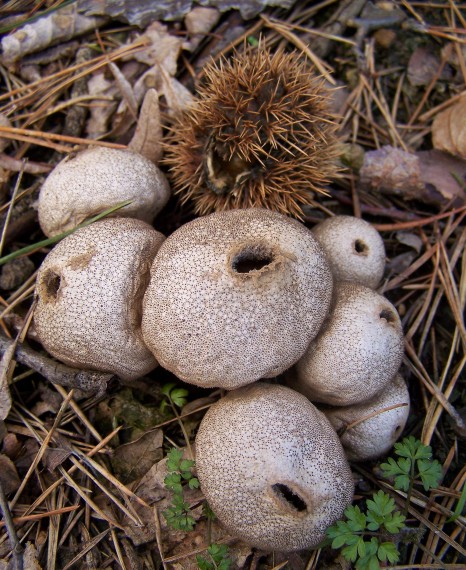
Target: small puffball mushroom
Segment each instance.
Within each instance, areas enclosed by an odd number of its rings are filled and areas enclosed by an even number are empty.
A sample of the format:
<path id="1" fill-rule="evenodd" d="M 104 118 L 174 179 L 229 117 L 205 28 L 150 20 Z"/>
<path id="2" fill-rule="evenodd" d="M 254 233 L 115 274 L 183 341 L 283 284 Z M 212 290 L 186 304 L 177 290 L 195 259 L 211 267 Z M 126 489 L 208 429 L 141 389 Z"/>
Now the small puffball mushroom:
<path id="1" fill-rule="evenodd" d="M 38 203 L 38 213 L 40 226 L 45 235 L 50 237 L 75 227 L 88 218 L 127 200 L 133 202 L 117 211 L 115 215 L 139 219 L 151 223 L 168 201 L 170 194 L 170 190 L 164 174 L 150 161 L 141 155 L 132 151 L 95 146 L 62 160 L 48 176 L 40 191 Z"/>
<path id="2" fill-rule="evenodd" d="M 299 359 L 320 328 L 327 313 L 332 291 L 332 276 L 324 254 L 309 230 L 302 224 L 281 214 L 263 209 L 249 209 L 215 213 L 192 221 L 175 231 L 162 246 L 153 264 L 150 283 L 144 299 L 142 330 L 145 342 L 153 352 L 160 364 L 187 382 L 206 387 L 220 387 L 232 389 L 265 377 L 273 377 L 287 369 Z"/>
<path id="3" fill-rule="evenodd" d="M 401 364 L 404 348 L 402 328 L 399 316 L 395 308 L 386 298 L 369 288 L 349 282 L 335 283 L 334 296 L 329 316 L 315 340 L 311 342 L 306 352 L 289 375 L 288 382 L 291 387 L 306 395 L 311 401 L 341 406 L 356 404 L 371 398 L 385 387 L 395 375 Z"/>
<path id="4" fill-rule="evenodd" d="M 47 256 L 39 269 L 36 288 L 37 303 L 34 315 L 35 327 L 39 338 L 45 349 L 56 358 L 71 366 L 111 372 L 127 380 L 134 379 L 147 373 L 158 365 L 156 360 L 144 344 L 141 333 L 142 298 L 150 277 L 150 266 L 165 237 L 144 222 L 128 218 L 115 218 L 100 221 L 79 230 L 62 240 Z"/>
<path id="5" fill-rule="evenodd" d="M 387 386 L 372 399 L 359 405 L 331 408 L 322 410 L 333 426 L 337 433 L 341 432 L 340 439 L 349 460 L 356 461 L 372 460 L 387 453 L 403 432 L 410 410 L 410 402 L 409 393 L 404 379 L 398 374 Z"/>
<path id="6" fill-rule="evenodd" d="M 215 514 L 229 532 L 256 547 L 268 550 L 292 551 L 316 546 L 325 536 L 326 528 L 340 518 L 344 510 L 352 502 L 353 486 L 352 475 L 337 435 L 324 415 L 303 396 L 283 386 L 266 384 L 259 382 L 231 392 L 211 407 L 201 423 L 196 439 L 196 464 L 201 488 Z"/>
<path id="7" fill-rule="evenodd" d="M 362 219 L 350 216 L 335 216 L 325 220 L 314 227 L 312 231 L 327 256 L 335 279 L 339 281 L 348 281 L 355 282 L 373 289 L 377 287 L 384 273 L 386 255 L 382 237 L 372 225 Z"/>

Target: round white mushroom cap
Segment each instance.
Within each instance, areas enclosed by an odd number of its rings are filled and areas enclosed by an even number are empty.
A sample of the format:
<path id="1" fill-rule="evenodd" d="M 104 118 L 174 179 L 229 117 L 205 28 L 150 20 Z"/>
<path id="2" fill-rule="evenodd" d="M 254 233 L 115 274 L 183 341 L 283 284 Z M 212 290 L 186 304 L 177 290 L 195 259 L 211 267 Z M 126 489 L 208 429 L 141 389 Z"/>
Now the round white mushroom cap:
<path id="1" fill-rule="evenodd" d="M 145 342 L 162 365 L 187 382 L 206 387 L 222 387 L 229 390 L 265 377 L 276 376 L 296 362 L 318 332 L 327 313 L 331 297 L 332 285 L 331 272 L 322 250 L 309 230 L 302 224 L 281 214 L 263 209 L 222 211 L 196 219 L 175 231 L 162 246 L 153 264 L 150 283 L 144 299 L 142 328 Z"/>
<path id="2" fill-rule="evenodd" d="M 353 478 L 342 447 L 335 432 L 326 418 L 305 397 L 286 387 L 259 382 L 233 391 L 210 408 L 200 425 L 196 440 L 196 465 L 201 487 L 211 508 L 230 533 L 259 548 L 288 551 L 314 547 L 325 537 L 326 528 L 339 519 L 353 497 Z"/>
<path id="3" fill-rule="evenodd" d="M 47 256 L 39 269 L 36 288 L 37 303 L 34 315 L 35 328 L 42 344 L 48 352 L 66 364 L 77 367 L 112 372 L 124 379 L 133 379 L 145 374 L 157 366 L 156 360 L 143 342 L 141 330 L 142 299 L 150 277 L 150 267 L 164 237 L 145 222 L 128 218 L 115 218 L 100 221 L 79 230 L 62 240 Z"/>
<path id="4" fill-rule="evenodd" d="M 40 191 L 38 203 L 39 223 L 45 235 L 51 237 L 73 228 L 89 218 L 124 201 L 131 200 L 132 203 L 115 212 L 116 216 L 132 217 L 151 223 L 167 202 L 170 196 L 169 185 L 164 175 L 157 166 L 140 154 L 127 150 L 95 146 L 68 157 L 61 161 L 48 176 Z"/>
<path id="5" fill-rule="evenodd" d="M 384 272 L 386 255 L 383 239 L 374 227 L 362 219 L 350 216 L 333 216 L 315 226 L 312 231 L 327 256 L 335 279 L 339 281 L 352 281 L 371 288 L 376 288 L 380 282 Z"/>
<path id="6" fill-rule="evenodd" d="M 386 298 L 367 287 L 349 282 L 335 283 L 334 296 L 329 316 L 315 340 L 311 342 L 306 352 L 289 374 L 287 381 L 290 386 L 304 394 L 312 401 L 341 406 L 356 404 L 372 398 L 390 382 L 400 367 L 404 350 L 402 327 L 399 316 L 395 308 Z"/>
<path id="7" fill-rule="evenodd" d="M 361 461 L 374 459 L 387 453 L 403 432 L 410 410 L 410 402 L 409 393 L 404 379 L 398 374 L 385 388 L 369 401 L 356 405 L 326 409 L 321 409 L 337 432 L 345 431 L 339 436 L 349 460 Z"/>

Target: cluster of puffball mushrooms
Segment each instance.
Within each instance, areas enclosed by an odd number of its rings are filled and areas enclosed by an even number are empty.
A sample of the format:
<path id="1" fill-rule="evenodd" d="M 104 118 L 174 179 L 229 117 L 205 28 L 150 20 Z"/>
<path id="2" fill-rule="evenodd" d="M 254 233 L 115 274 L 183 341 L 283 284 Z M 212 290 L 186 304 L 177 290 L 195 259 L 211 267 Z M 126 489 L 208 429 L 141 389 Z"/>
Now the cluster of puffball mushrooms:
<path id="1" fill-rule="evenodd" d="M 122 217 L 107 218 L 77 230 L 56 245 L 44 260 L 37 277 L 35 327 L 44 348 L 58 360 L 75 367 L 111 372 L 128 381 L 144 376 L 160 364 L 186 383 L 229 390 L 227 395 L 211 406 L 201 423 L 195 442 L 197 470 L 201 488 L 218 519 L 231 534 L 259 548 L 289 551 L 316 546 L 352 500 L 354 487 L 348 460 L 369 460 L 386 453 L 401 434 L 410 408 L 406 384 L 398 373 L 403 353 L 402 327 L 395 307 L 375 290 L 384 273 L 385 253 L 382 238 L 368 222 L 347 216 L 334 216 L 308 230 L 303 224 L 280 213 L 257 208 L 212 213 L 183 225 L 167 238 L 149 225 L 168 199 L 170 190 L 161 170 L 135 152 L 95 147 L 62 161 L 46 179 L 39 198 L 39 220 L 44 233 L 51 237 L 128 198 L 133 202 L 118 212 Z"/>

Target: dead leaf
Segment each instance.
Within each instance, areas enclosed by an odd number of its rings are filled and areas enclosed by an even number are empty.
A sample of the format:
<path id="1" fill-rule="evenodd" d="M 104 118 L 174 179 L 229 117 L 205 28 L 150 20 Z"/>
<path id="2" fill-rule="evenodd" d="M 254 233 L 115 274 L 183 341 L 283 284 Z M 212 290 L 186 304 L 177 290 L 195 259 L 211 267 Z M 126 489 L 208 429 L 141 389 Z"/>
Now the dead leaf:
<path id="1" fill-rule="evenodd" d="M 396 234 L 396 238 L 398 242 L 408 246 L 413 249 L 418 253 L 421 251 L 423 244 L 421 238 L 417 235 L 411 232 L 398 231 Z"/>
<path id="2" fill-rule="evenodd" d="M 121 480 L 125 483 L 137 479 L 146 474 L 149 469 L 163 457 L 163 452 L 162 448 L 163 442 L 163 432 L 159 429 L 155 429 L 147 432 L 136 440 L 130 443 L 124 444 L 116 448 L 112 457 L 111 462 L 116 474 L 120 476 Z"/>
<path id="3" fill-rule="evenodd" d="M 194 51 L 207 33 L 211 31 L 213 27 L 217 24 L 220 18 L 220 12 L 214 8 L 196 6 L 186 15 L 184 20 L 186 28 L 191 37 L 189 41 L 183 43 L 183 48 L 189 51 Z"/>
<path id="4" fill-rule="evenodd" d="M 42 567 L 40 565 L 37 558 L 37 552 L 35 547 L 32 542 L 28 542 L 23 553 L 23 558 L 24 570 L 41 570 Z"/>
<path id="5" fill-rule="evenodd" d="M 12 402 L 9 387 L 9 375 L 10 365 L 14 363 L 13 359 L 16 348 L 16 342 L 12 342 L 8 346 L 3 355 L 0 362 L 0 420 L 5 420 L 8 415 L 11 408 Z"/>
<path id="6" fill-rule="evenodd" d="M 414 154 L 387 145 L 378 150 L 366 152 L 363 165 L 360 171 L 360 182 L 361 186 L 370 190 L 403 197 L 408 200 L 416 200 L 441 207 L 448 204 L 457 207 L 466 203 L 466 195 L 463 184 L 459 184 L 455 176 L 461 181 L 466 180 L 466 162 L 456 159 L 438 151 L 420 151 Z"/>
<path id="7" fill-rule="evenodd" d="M 390 194 L 401 195 L 410 198 L 416 197 L 424 188 L 424 184 L 421 179 L 419 160 L 414 154 L 387 145 L 377 150 L 367 152 L 364 157 L 363 165 L 360 170 L 360 181 L 361 185 L 380 192 Z"/>
<path id="8" fill-rule="evenodd" d="M 12 460 L 19 455 L 22 445 L 22 444 L 14 433 L 6 433 L 3 438 L 2 452 Z"/>
<path id="9" fill-rule="evenodd" d="M 176 75 L 178 58 L 183 44 L 183 38 L 171 35 L 166 26 L 156 21 L 152 23 L 138 39 L 145 41 L 148 46 L 146 49 L 136 52 L 132 57 L 138 61 L 151 67 L 156 65 L 164 69 L 170 76 Z"/>
<path id="10" fill-rule="evenodd" d="M 432 139 L 434 148 L 448 152 L 461 158 L 466 158 L 466 93 L 464 93 L 455 104 L 449 107 L 436 115 L 432 125 Z"/>
<path id="11" fill-rule="evenodd" d="M 466 161 L 452 156 L 444 152 L 437 150 L 419 151 L 415 153 L 418 158 L 421 172 L 421 179 L 425 185 L 424 202 L 440 206 L 450 203 L 454 207 L 459 207 L 466 203 Z"/>
<path id="12" fill-rule="evenodd" d="M 428 85 L 436 75 L 441 63 L 439 58 L 428 49 L 424 47 L 418 47 L 412 54 L 409 60 L 408 67 L 408 79 L 412 86 L 417 86 Z"/>
<path id="13" fill-rule="evenodd" d="M 139 153 L 153 162 L 157 164 L 162 157 L 162 130 L 158 92 L 154 89 L 149 89 L 146 93 L 141 109 L 135 133 L 128 146 L 129 149 Z"/>
<path id="14" fill-rule="evenodd" d="M 6 495 L 15 491 L 19 488 L 20 484 L 20 480 L 15 466 L 11 459 L 4 454 L 0 454 L 0 479 L 3 490 Z"/>
<path id="15" fill-rule="evenodd" d="M 118 102 L 113 100 L 114 96 L 118 91 L 113 81 L 108 81 L 105 77 L 103 72 L 95 74 L 88 82 L 88 89 L 89 95 L 95 96 L 96 100 L 90 107 L 90 116 L 86 126 L 86 131 L 89 138 L 95 139 L 104 135 L 109 129 L 109 122 L 117 107 Z"/>

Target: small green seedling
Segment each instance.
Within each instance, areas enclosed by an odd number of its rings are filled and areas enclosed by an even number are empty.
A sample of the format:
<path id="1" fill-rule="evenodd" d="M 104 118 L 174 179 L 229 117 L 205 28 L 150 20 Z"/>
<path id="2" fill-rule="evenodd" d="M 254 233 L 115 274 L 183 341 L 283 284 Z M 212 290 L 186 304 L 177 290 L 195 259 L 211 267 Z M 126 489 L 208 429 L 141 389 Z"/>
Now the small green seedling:
<path id="1" fill-rule="evenodd" d="M 178 449 L 174 448 L 168 453 L 167 468 L 169 472 L 164 481 L 166 488 L 173 492 L 173 497 L 172 504 L 162 513 L 170 526 L 176 530 L 187 531 L 194 530 L 195 521 L 191 514 L 189 505 L 184 499 L 183 491 L 186 485 L 191 489 L 199 488 L 199 482 L 192 472 L 194 465 L 194 461 L 183 459 L 183 452 Z"/>
<path id="2" fill-rule="evenodd" d="M 163 386 L 161 392 L 167 398 L 161 402 L 161 411 L 163 412 L 167 407 L 171 407 L 174 412 L 176 413 L 176 409 L 173 409 L 174 406 L 181 408 L 187 403 L 188 390 L 181 388 L 177 388 L 175 383 L 170 383 Z"/>
<path id="3" fill-rule="evenodd" d="M 338 522 L 327 529 L 327 534 L 332 540 L 332 548 L 337 549 L 342 548 L 342 554 L 344 558 L 355 564 L 356 570 L 376 570 L 380 568 L 379 562 L 396 563 L 399 558 L 399 553 L 395 543 L 387 539 L 391 534 L 395 535 L 399 533 L 404 526 L 405 518 L 402 514 L 395 510 L 394 500 L 387 494 L 379 490 L 372 498 L 366 501 L 367 512 L 363 513 L 358 506 L 350 506 L 345 509 L 344 514 L 347 520 Z"/>
<path id="4" fill-rule="evenodd" d="M 366 512 L 362 512 L 358 506 L 349 506 L 344 512 L 346 519 L 338 522 L 327 529 L 327 535 L 332 541 L 332 549 L 342 549 L 342 557 L 355 564 L 356 570 L 378 570 L 381 563 L 396 563 L 399 559 L 398 542 L 409 537 L 410 530 L 404 525 L 413 487 L 416 481 L 420 480 L 426 491 L 437 486 L 442 478 L 442 468 L 440 463 L 432 458 L 432 449 L 411 436 L 399 443 L 395 444 L 395 453 L 400 459 L 389 458 L 387 462 L 380 465 L 385 477 L 392 479 L 395 489 L 407 491 L 406 506 L 404 515 L 395 509 L 395 501 L 387 494 L 380 490 L 366 501 Z"/>
<path id="5" fill-rule="evenodd" d="M 394 487 L 396 489 L 408 492 L 408 500 L 410 497 L 412 488 L 416 480 L 420 479 L 425 491 L 437 487 L 443 475 L 441 464 L 436 460 L 432 460 L 432 450 L 430 446 L 423 445 L 420 441 L 411 436 L 403 439 L 401 443 L 395 443 L 395 454 L 401 458 L 396 460 L 390 457 L 386 463 L 381 464 L 381 469 L 386 477 L 394 480 Z"/>
<path id="6" fill-rule="evenodd" d="M 207 550 L 208 558 L 205 558 L 199 555 L 196 556 L 197 563 L 200 570 L 229 570 L 231 564 L 231 560 L 228 556 L 228 547 L 225 545 L 211 544 Z"/>

